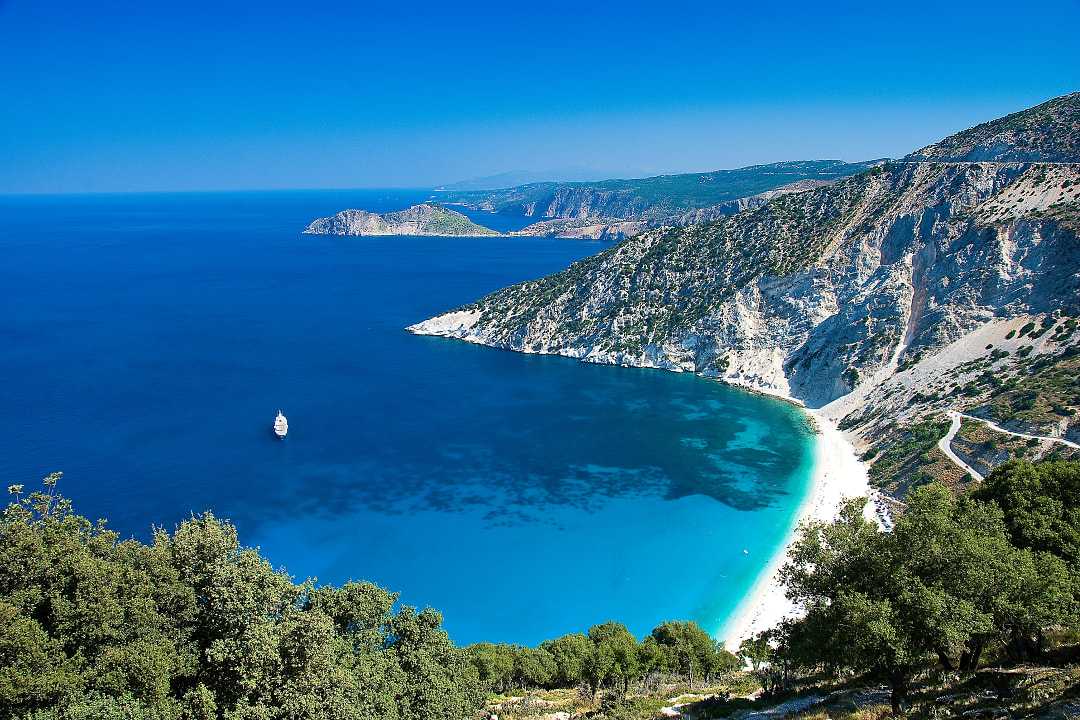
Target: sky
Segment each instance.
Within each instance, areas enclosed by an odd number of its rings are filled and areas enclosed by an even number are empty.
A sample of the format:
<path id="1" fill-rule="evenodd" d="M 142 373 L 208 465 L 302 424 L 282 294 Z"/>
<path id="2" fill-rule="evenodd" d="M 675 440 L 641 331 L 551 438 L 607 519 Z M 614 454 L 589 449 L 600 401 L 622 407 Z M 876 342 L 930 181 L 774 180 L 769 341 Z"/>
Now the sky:
<path id="1" fill-rule="evenodd" d="M 586 168 L 616 177 L 700 171 L 793 159 L 897 157 L 963 128 L 1080 88 L 1080 2 L 978 2 L 832 3 L 612 2 L 472 3 L 189 0 L 185 2 L 0 0 L 0 193 L 100 192 L 355 187 L 423 187 L 508 171 Z"/>

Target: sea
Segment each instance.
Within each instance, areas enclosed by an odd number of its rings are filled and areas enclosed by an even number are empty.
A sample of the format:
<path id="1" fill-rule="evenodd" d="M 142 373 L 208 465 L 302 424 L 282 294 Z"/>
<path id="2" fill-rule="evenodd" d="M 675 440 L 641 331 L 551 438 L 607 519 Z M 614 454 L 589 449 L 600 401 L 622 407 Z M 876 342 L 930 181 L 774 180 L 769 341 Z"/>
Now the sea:
<path id="1" fill-rule="evenodd" d="M 64 472 L 58 489 L 88 518 L 103 518 L 123 537 L 141 538 L 207 510 L 236 524 L 242 544 L 258 547 L 274 566 L 323 584 L 368 579 L 398 593 L 400 604 L 437 608 L 453 640 L 532 644 L 608 620 L 620 621 L 639 636 L 668 619 L 693 620 L 718 633 L 787 537 L 809 488 L 814 459 L 812 430 L 797 407 L 687 374 L 586 364 L 566 358 L 521 354 L 406 333 L 405 327 L 516 282 L 543 277 L 611 246 L 606 242 L 530 237 L 342 237 L 301 235 L 309 220 L 344 209 L 395 210 L 432 197 L 427 189 L 270 192 L 0 196 L 0 482 L 34 488 L 49 471 Z M 526 225 L 527 218 L 469 212 L 476 221 L 504 232 Z M 270 427 L 279 408 L 289 417 L 289 436 L 277 440 Z"/>

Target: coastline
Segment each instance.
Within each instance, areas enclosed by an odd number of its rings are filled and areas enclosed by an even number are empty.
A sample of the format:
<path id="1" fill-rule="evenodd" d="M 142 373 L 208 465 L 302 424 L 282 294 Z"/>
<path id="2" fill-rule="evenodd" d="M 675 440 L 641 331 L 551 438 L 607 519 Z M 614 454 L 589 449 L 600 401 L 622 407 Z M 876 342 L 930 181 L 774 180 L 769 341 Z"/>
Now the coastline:
<path id="1" fill-rule="evenodd" d="M 830 419 L 820 412 L 803 408 L 816 426 L 817 431 L 811 487 L 796 515 L 795 520 L 784 542 L 718 634 L 721 641 L 733 653 L 742 641 L 774 626 L 784 619 L 795 616 L 800 612 L 800 608 L 786 596 L 784 586 L 780 583 L 779 572 L 787 560 L 788 551 L 801 524 L 808 520 L 829 522 L 835 519 L 843 502 L 851 497 L 871 496 L 865 464 L 860 461 L 854 448 Z M 873 503 L 869 502 L 866 511 L 868 518 L 873 516 Z"/>
<path id="2" fill-rule="evenodd" d="M 773 385 L 758 378 L 722 377 L 697 373 L 700 377 L 723 383 L 750 393 L 769 397 L 797 406 L 815 427 L 816 437 L 810 487 L 796 513 L 784 541 L 716 634 L 717 639 L 733 653 L 742 641 L 774 626 L 786 618 L 798 616 L 802 609 L 788 599 L 779 577 L 780 570 L 786 563 L 789 549 L 796 537 L 799 526 L 807 520 L 830 522 L 836 518 L 844 501 L 858 497 L 868 498 L 863 515 L 883 528 L 891 526 L 887 509 L 869 485 L 867 466 L 836 424 L 836 418 L 842 417 L 854 401 L 850 393 L 821 408 L 809 410 L 802 401 L 791 396 L 787 387 Z M 467 308 L 448 312 L 405 328 L 414 334 L 441 336 L 483 345 L 489 344 L 471 332 L 479 316 L 477 308 Z M 589 362 L 687 372 L 683 368 L 620 363 L 611 358 L 593 358 L 574 352 L 523 349 L 515 352 L 559 355 Z"/>

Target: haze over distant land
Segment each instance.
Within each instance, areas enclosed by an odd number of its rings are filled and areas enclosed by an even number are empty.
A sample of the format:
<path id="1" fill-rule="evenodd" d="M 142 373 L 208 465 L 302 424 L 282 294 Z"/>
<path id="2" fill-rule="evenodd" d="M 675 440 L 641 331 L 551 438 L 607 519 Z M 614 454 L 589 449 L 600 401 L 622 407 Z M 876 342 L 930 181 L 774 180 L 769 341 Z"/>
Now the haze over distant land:
<path id="1" fill-rule="evenodd" d="M 456 181 L 437 186 L 435 190 L 446 191 L 473 191 L 492 190 L 542 182 L 573 182 L 596 181 L 614 178 L 643 176 L 649 174 L 628 170 L 605 171 L 581 167 L 566 167 L 568 168 L 541 170 L 515 170 Z"/>
<path id="2" fill-rule="evenodd" d="M 441 202 L 455 203 L 472 209 L 535 218 L 535 222 L 517 232 L 523 234 L 615 240 L 639 234 L 652 227 L 689 225 L 705 222 L 763 204 L 773 197 L 821 186 L 862 171 L 882 161 L 847 163 L 837 160 L 795 160 L 785 162 L 701 173 L 664 175 L 633 179 L 609 179 L 597 182 L 544 182 L 493 190 L 463 190 L 441 189 L 437 197 Z"/>
<path id="3" fill-rule="evenodd" d="M 893 158 L 978 122 L 1080 87 L 1080 65 L 1071 57 L 1080 16 L 1076 2 L 1046 3 L 1029 13 L 1003 2 L 912 3 L 831 14 L 803 4 L 783 3 L 766 16 L 749 6 L 732 8 L 702 3 L 676 8 L 629 2 L 616 12 L 554 0 L 539 18 L 533 7 L 471 4 L 471 11 L 425 2 L 374 7 L 325 2 L 301 14 L 273 2 L 253 16 L 243 4 L 199 2 L 184 5 L 44 3 L 16 0 L 0 4 L 0 84 L 10 101 L 0 116 L 0 193 L 435 186 L 457 179 L 484 177 L 514 168 L 640 168 L 649 174 L 699 172 L 804 158 Z M 933 17 L 933 32 L 900 32 L 923 26 Z"/>

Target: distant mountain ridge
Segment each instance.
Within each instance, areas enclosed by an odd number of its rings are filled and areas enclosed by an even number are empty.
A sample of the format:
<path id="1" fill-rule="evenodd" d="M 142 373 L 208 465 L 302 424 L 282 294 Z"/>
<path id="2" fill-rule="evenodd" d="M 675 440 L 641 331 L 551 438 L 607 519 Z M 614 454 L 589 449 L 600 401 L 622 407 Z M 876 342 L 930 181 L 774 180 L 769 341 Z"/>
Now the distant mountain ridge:
<path id="1" fill-rule="evenodd" d="M 594 237 L 605 232 L 613 238 L 635 234 L 651 227 L 686 224 L 693 221 L 694 213 L 700 213 L 699 218 L 712 218 L 737 212 L 757 203 L 749 199 L 785 187 L 799 190 L 807 188 L 795 184 L 808 182 L 827 183 L 861 172 L 879 161 L 851 163 L 834 160 L 784 162 L 703 173 L 667 175 L 636 179 L 618 179 L 589 182 L 536 183 L 491 191 L 450 191 L 441 193 L 439 200 L 477 209 L 537 218 L 538 223 L 525 229 L 521 234 L 552 234 Z"/>
<path id="2" fill-rule="evenodd" d="M 448 183 L 434 188 L 439 192 L 478 191 L 488 191 L 543 182 L 585 182 L 601 180 L 617 176 L 617 174 L 605 173 L 592 169 L 581 167 L 566 168 L 535 171 L 520 170 L 510 171 Z"/>
<path id="3" fill-rule="evenodd" d="M 1080 439 L 1080 245 L 1080 131 L 1077 122 L 1080 94 L 1072 94 L 957 134 L 909 155 L 815 189 L 779 195 L 752 209 L 701 224 L 650 230 L 551 276 L 506 288 L 476 302 L 413 326 L 410 330 L 525 352 L 557 354 L 593 362 L 689 371 L 800 400 L 838 421 L 855 444 L 876 460 L 870 475 L 895 494 L 887 467 L 911 466 L 904 477 L 943 476 L 960 483 L 965 475 L 933 447 L 949 425 L 946 410 L 959 409 L 1042 435 Z M 925 449 L 912 438 L 932 437 Z"/>
<path id="4" fill-rule="evenodd" d="M 319 218 L 311 222 L 302 233 L 313 234 L 353 236 L 392 235 L 463 236 L 492 236 L 500 233 L 475 223 L 461 213 L 430 203 L 411 206 L 405 210 L 383 213 L 377 213 L 353 209 L 341 211 L 332 216 Z"/>

